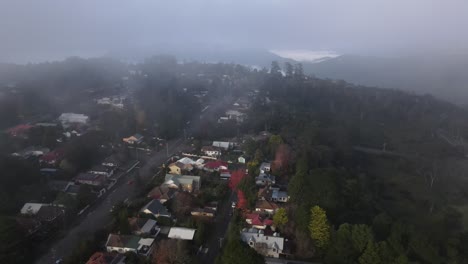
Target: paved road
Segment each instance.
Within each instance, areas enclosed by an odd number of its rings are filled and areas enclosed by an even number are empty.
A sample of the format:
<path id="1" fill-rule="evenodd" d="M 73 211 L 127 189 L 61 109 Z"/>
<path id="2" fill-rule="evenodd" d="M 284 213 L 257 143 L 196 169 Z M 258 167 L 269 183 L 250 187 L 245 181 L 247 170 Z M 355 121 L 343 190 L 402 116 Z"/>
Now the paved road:
<path id="1" fill-rule="evenodd" d="M 90 237 L 98 230 L 101 229 L 110 223 L 111 219 L 109 212 L 113 205 L 128 198 L 132 197 L 136 194 L 134 185 L 130 185 L 126 184 L 129 174 L 122 177 L 119 181 L 103 200 L 101 200 L 84 213 L 85 217 L 77 226 L 72 227 L 65 237 L 54 243 L 49 251 L 37 260 L 35 264 L 53 264 L 58 259 L 63 258 L 72 252 L 83 238 Z M 166 148 L 153 154 L 139 170 L 140 177 L 144 180 L 149 181 L 153 175 L 152 168 L 155 164 L 159 166 L 167 160 L 166 153 Z M 183 140 L 180 139 L 169 142 L 169 155 L 182 150 L 183 146 Z"/>
<path id="2" fill-rule="evenodd" d="M 226 238 L 228 226 L 231 218 L 232 206 L 231 208 L 232 202 L 237 201 L 236 193 L 231 190 L 229 199 L 219 206 L 218 213 L 215 219 L 215 226 L 212 233 L 211 233 L 205 246 L 208 247 L 208 253 L 201 255 L 202 263 L 207 264 L 213 264 L 215 261 L 217 256 L 221 253 L 220 250 L 222 241 Z"/>

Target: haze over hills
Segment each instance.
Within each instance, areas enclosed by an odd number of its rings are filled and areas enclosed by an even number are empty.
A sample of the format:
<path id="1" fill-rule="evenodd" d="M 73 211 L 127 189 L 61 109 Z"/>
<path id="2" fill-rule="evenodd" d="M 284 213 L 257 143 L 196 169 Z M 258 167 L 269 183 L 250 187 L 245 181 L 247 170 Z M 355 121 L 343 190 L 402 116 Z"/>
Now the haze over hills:
<path id="1" fill-rule="evenodd" d="M 285 62 L 295 63 L 299 62 L 303 63 L 305 73 L 314 75 L 320 78 L 338 79 L 360 85 L 373 86 L 384 88 L 399 89 L 420 94 L 431 94 L 439 98 L 461 105 L 468 104 L 468 55 L 419 55 L 402 57 L 366 56 L 348 54 L 340 55 L 334 52 L 328 51 L 286 50 L 270 50 L 258 48 L 233 48 L 222 46 L 193 45 L 190 49 L 186 46 L 168 45 L 158 45 L 158 46 L 135 49 L 121 49 L 106 53 L 106 56 L 129 62 L 141 62 L 153 54 L 174 54 L 179 61 L 195 61 L 213 63 L 221 62 L 226 63 L 235 63 L 260 68 L 269 68 L 272 61 L 278 61 L 283 68 Z M 12 64 L 0 64 L 0 79 L 2 83 L 14 81 L 16 67 Z"/>
<path id="2" fill-rule="evenodd" d="M 342 79 L 352 83 L 370 86 L 376 86 L 384 88 L 394 88 L 423 94 L 428 93 L 440 98 L 446 100 L 459 104 L 468 104 L 468 77 L 466 73 L 468 72 L 468 56 L 464 55 L 458 56 L 453 55 L 447 56 L 437 55 L 433 55 L 391 58 L 351 55 L 343 55 L 338 57 L 329 59 L 318 63 L 304 63 L 304 71 L 321 78 Z"/>

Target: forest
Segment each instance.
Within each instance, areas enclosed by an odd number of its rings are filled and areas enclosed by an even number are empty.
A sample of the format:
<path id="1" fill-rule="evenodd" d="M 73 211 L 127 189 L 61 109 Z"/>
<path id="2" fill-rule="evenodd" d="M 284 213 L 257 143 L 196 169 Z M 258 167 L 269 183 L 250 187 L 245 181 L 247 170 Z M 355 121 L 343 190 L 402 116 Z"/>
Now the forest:
<path id="1" fill-rule="evenodd" d="M 467 113 L 464 109 L 428 96 L 420 96 L 396 90 L 361 87 L 341 81 L 324 80 L 302 75 L 300 68 L 291 70 L 291 65 L 285 65 L 285 76 L 278 64 L 273 62 L 270 72 L 261 88 L 257 102 L 253 104 L 245 130 L 259 132 L 266 129 L 273 134 L 279 135 L 288 152 L 272 148 L 272 142 L 250 142 L 246 150 L 256 163 L 262 159 L 278 161 L 282 165 L 272 170 L 280 183 L 287 184 L 292 201 L 286 208 L 288 220 L 281 229 L 282 233 L 294 238 L 294 252 L 303 259 L 319 259 L 327 263 L 461 263 L 467 260 L 466 250 L 468 238 L 467 227 L 466 170 L 466 149 L 464 143 L 454 144 L 458 139 L 462 142 L 467 133 Z"/>

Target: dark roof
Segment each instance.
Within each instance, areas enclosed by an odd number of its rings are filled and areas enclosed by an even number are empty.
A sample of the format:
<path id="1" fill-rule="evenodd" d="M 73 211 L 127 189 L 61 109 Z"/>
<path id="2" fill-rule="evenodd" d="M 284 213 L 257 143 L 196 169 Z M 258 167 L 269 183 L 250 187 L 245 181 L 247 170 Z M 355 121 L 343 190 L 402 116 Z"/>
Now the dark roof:
<path id="1" fill-rule="evenodd" d="M 171 198 L 176 192 L 177 191 L 173 189 L 166 186 L 157 186 L 150 191 L 147 196 L 154 199 L 165 199 L 167 200 Z"/>
<path id="2" fill-rule="evenodd" d="M 60 216 L 63 214 L 64 214 L 64 209 L 63 207 L 55 206 L 42 206 L 37 213 L 36 216 L 39 220 L 44 221 L 51 221 Z"/>
<path id="3" fill-rule="evenodd" d="M 145 209 L 149 210 L 151 213 L 156 214 L 166 215 L 170 215 L 170 214 L 167 209 L 159 200 L 154 200 L 154 199 L 148 203 L 145 207 Z"/>
<path id="4" fill-rule="evenodd" d="M 267 210 L 274 210 L 278 209 L 278 205 L 275 204 L 275 203 L 264 200 L 258 200 L 256 203 L 255 208 L 257 208 Z"/>
<path id="5" fill-rule="evenodd" d="M 75 180 L 80 181 L 89 181 L 98 180 L 104 176 L 102 175 L 101 175 L 85 172 L 87 173 L 82 173 L 78 174 L 78 175 L 75 179 Z"/>
<path id="6" fill-rule="evenodd" d="M 130 229 L 135 232 L 136 231 L 140 231 L 144 226 L 147 223 L 148 219 L 146 218 L 138 218 L 134 217 L 132 218 L 128 218 L 129 226 L 130 224 Z"/>

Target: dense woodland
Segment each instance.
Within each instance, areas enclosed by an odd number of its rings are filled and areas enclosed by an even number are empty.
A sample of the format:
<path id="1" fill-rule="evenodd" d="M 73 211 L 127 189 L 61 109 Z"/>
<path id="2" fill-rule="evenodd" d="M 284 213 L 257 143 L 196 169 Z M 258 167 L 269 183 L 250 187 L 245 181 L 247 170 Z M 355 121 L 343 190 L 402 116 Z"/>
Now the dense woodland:
<path id="1" fill-rule="evenodd" d="M 424 263 L 464 263 L 467 259 L 466 250 L 468 234 L 466 230 L 466 193 L 467 181 L 464 175 L 466 164 L 464 144 L 453 146 L 440 136 L 441 132 L 459 139 L 467 135 L 466 111 L 455 106 L 438 100 L 430 96 L 418 96 L 395 90 L 359 87 L 344 82 L 307 78 L 287 71 L 283 77 L 277 64 L 273 62 L 271 73 L 266 79 L 257 102 L 252 106 L 247 129 L 266 130 L 279 135 L 290 150 L 287 155 L 283 151 L 272 150 L 271 142 L 253 143 L 247 148 L 255 162 L 261 159 L 278 161 L 288 166 L 278 166 L 274 172 L 283 184 L 288 184 L 288 190 L 293 202 L 287 208 L 289 220 L 280 230 L 287 236 L 294 237 L 296 257 L 321 259 L 328 263 L 407 263 L 413 261 Z M 330 234 L 317 233 L 317 225 Z M 320 215 L 325 221 L 316 222 Z"/>

